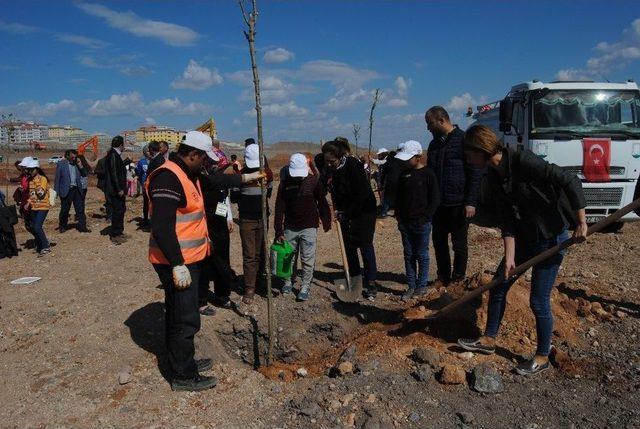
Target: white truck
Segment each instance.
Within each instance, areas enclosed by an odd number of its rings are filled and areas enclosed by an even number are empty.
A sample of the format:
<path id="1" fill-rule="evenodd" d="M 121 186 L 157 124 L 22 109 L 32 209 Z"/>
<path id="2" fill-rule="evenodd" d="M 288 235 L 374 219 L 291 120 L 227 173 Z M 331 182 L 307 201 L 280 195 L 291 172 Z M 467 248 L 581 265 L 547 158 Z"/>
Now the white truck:
<path id="1" fill-rule="evenodd" d="M 559 81 L 548 83 L 535 80 L 513 86 L 505 98 L 497 102 L 478 107 L 474 124 L 483 124 L 494 130 L 506 146 L 519 150 L 530 150 L 547 161 L 555 164 L 577 175 L 582 181 L 587 204 L 586 211 L 588 223 L 594 223 L 631 202 L 640 171 L 640 92 L 636 83 L 629 81 L 624 83 Z M 593 138 L 609 140 L 608 147 L 610 159 L 607 181 L 589 182 L 583 173 L 583 145 L 585 140 Z M 623 222 L 640 220 L 633 212 L 622 218 Z M 623 223 L 619 223 L 613 229 L 620 229 Z"/>

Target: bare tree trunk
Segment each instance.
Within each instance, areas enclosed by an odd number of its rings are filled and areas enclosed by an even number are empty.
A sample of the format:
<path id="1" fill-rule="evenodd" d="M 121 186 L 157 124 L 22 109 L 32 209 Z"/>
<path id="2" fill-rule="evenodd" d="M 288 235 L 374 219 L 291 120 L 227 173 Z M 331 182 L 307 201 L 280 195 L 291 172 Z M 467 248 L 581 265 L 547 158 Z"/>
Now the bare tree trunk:
<path id="1" fill-rule="evenodd" d="M 375 90 L 374 99 L 371 107 L 369 121 L 369 142 L 368 151 L 369 159 L 371 158 L 372 144 L 372 132 L 373 128 L 374 120 L 373 114 L 379 100 L 381 93 L 380 89 L 379 88 Z"/>
<path id="2" fill-rule="evenodd" d="M 264 171 L 264 165 L 265 157 L 264 150 L 260 88 L 260 83 L 258 69 L 255 52 L 255 30 L 258 14 L 256 0 L 252 0 L 252 11 L 247 14 L 244 7 L 244 0 L 238 0 L 244 20 L 248 28 L 244 33 L 249 45 L 252 70 L 255 94 L 255 104 L 257 124 L 257 133 L 259 149 L 260 172 Z M 270 250 L 268 245 L 267 190 L 267 186 L 264 180 L 261 185 L 262 195 L 262 205 L 263 251 L 264 251 L 267 287 L 268 323 L 268 342 L 267 365 L 271 365 L 272 361 L 274 340 L 274 314 L 272 294 Z"/>
<path id="3" fill-rule="evenodd" d="M 358 147 L 358 143 L 359 133 L 361 128 L 359 124 L 353 124 L 353 132 L 355 144 L 355 155 L 357 156 Z"/>

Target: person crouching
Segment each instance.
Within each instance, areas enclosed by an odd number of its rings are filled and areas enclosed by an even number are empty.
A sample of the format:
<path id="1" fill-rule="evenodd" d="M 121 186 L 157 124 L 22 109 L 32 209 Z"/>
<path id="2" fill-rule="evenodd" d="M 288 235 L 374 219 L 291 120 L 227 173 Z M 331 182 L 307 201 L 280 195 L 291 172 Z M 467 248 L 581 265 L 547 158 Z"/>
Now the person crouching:
<path id="1" fill-rule="evenodd" d="M 407 163 L 408 169 L 403 171 L 398 180 L 396 196 L 396 216 L 398 223 L 398 228 L 401 234 L 404 253 L 405 266 L 408 288 L 403 296 L 403 300 L 408 300 L 415 296 L 422 296 L 426 293 L 429 274 L 429 237 L 431 230 L 431 220 L 439 204 L 440 199 L 439 190 L 435 173 L 425 164 L 420 143 L 416 141 L 408 141 L 404 145 L 402 150 L 396 154 L 396 158 Z"/>
<path id="2" fill-rule="evenodd" d="M 317 243 L 317 229 L 321 220 L 325 233 L 331 229 L 331 215 L 328 203 L 326 199 L 326 191 L 317 174 L 311 174 L 307 157 L 299 153 L 294 153 L 290 158 L 289 165 L 282 168 L 280 172 L 280 184 L 278 188 L 276 200 L 274 225 L 276 241 L 280 242 L 287 240 L 295 250 L 294 272 L 292 278 L 286 279 L 282 290 L 283 294 L 292 294 L 296 273 L 297 260 L 299 255 L 302 268 L 302 281 L 297 298 L 301 301 L 309 300 L 309 292 L 314 272 Z"/>

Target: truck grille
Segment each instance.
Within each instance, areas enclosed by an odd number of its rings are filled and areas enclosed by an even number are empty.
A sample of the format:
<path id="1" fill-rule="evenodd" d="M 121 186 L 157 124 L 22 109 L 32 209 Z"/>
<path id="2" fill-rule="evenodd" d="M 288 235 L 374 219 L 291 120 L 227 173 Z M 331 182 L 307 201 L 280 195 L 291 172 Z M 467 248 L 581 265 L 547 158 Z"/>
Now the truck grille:
<path id="1" fill-rule="evenodd" d="M 625 173 L 625 167 L 619 166 L 611 166 L 610 169 L 610 175 L 615 176 L 623 176 Z M 563 167 L 563 170 L 571 174 L 580 175 L 582 175 L 582 166 L 566 166 L 568 167 Z"/>
<path id="2" fill-rule="evenodd" d="M 583 191 L 587 202 L 587 206 L 619 206 L 622 198 L 623 188 L 587 188 L 583 187 Z"/>

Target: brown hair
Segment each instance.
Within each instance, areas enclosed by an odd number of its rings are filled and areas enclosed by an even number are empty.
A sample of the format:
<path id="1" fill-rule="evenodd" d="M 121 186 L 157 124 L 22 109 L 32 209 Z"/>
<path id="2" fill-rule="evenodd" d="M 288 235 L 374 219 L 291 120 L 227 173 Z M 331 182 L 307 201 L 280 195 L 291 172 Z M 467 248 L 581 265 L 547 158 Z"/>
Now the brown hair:
<path id="1" fill-rule="evenodd" d="M 474 151 L 482 153 L 489 157 L 494 155 L 502 150 L 503 146 L 494 132 L 488 127 L 484 125 L 473 125 L 465 132 L 464 143 L 464 150 Z"/>

